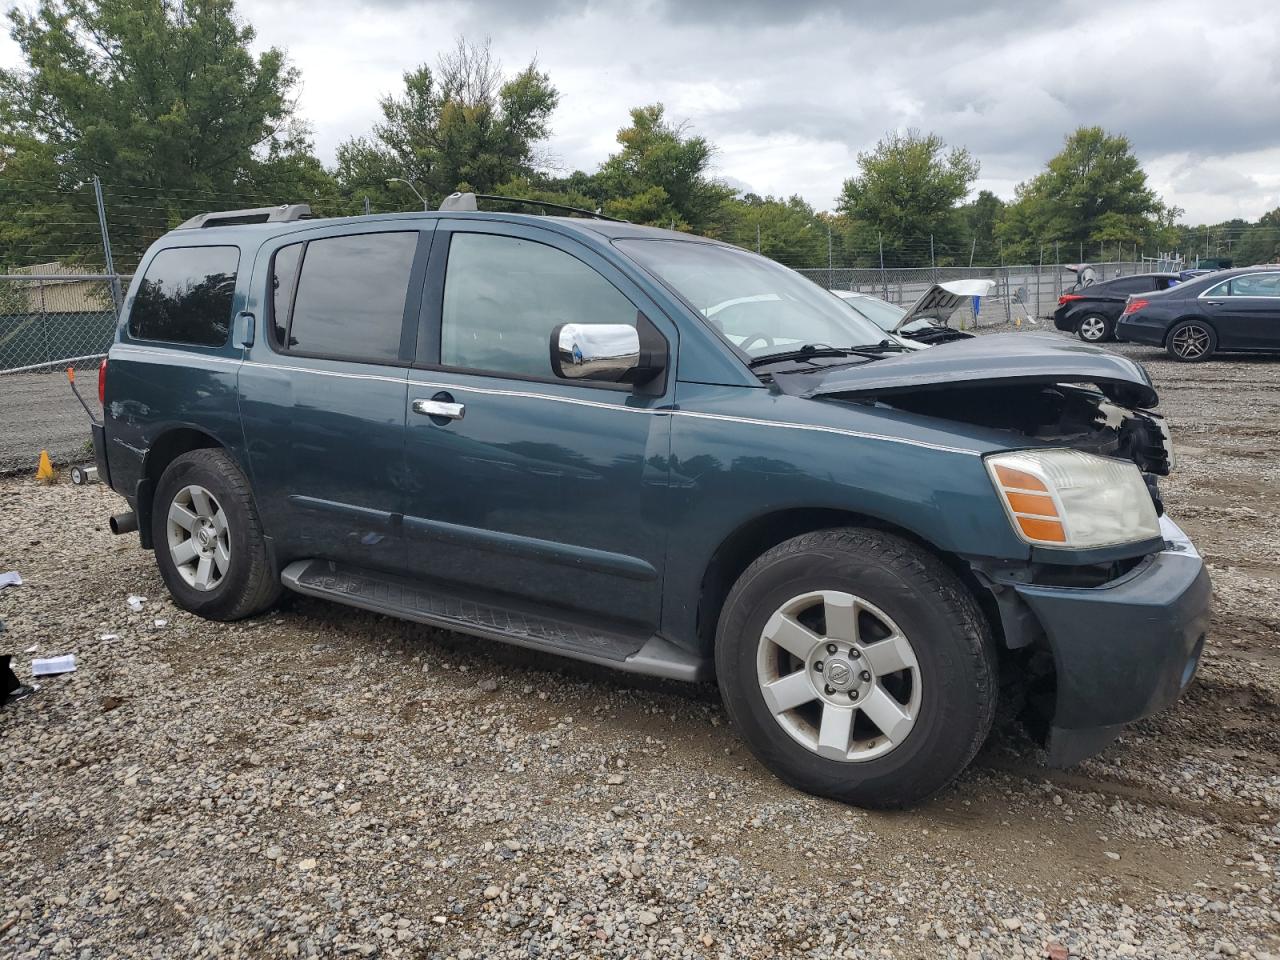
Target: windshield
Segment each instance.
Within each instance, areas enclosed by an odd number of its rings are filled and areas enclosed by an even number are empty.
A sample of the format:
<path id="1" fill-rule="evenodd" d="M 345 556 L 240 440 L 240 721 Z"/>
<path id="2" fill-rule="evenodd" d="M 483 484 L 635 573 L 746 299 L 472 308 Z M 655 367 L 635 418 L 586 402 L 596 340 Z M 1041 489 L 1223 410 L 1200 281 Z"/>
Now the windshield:
<path id="1" fill-rule="evenodd" d="M 846 297 L 838 295 L 841 300 L 864 317 L 869 319 L 885 332 L 893 332 L 907 312 L 905 309 L 877 298 L 860 296 L 856 297 Z"/>
<path id="2" fill-rule="evenodd" d="M 777 263 L 733 247 L 693 241 L 621 239 L 615 244 L 699 311 L 713 328 L 751 358 L 795 350 L 808 343 L 836 347 L 876 344 L 885 339 L 883 330 L 845 306 L 821 287 Z"/>

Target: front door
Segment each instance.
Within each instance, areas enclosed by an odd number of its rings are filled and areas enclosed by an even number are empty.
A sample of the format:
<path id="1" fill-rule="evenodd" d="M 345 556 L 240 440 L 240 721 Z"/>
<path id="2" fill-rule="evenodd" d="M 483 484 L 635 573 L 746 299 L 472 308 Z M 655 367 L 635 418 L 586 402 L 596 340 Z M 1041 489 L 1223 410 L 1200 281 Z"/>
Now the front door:
<path id="1" fill-rule="evenodd" d="M 1218 327 L 1220 345 L 1225 348 L 1280 350 L 1280 271 L 1241 275 L 1231 279 L 1217 289 L 1218 296 L 1205 295 Z"/>
<path id="2" fill-rule="evenodd" d="M 239 395 L 255 498 L 281 564 L 297 558 L 317 557 L 395 571 L 403 557 L 399 525 L 402 496 L 404 425 L 407 372 L 413 355 L 431 230 L 398 224 L 392 229 L 364 224 L 355 232 L 318 229 L 288 236 L 259 254 L 264 301 L 258 306 L 259 332 L 239 375 Z"/>
<path id="3" fill-rule="evenodd" d="M 604 258 L 560 234 L 534 227 L 469 220 L 444 220 L 439 224 L 430 264 L 417 368 L 410 373 L 406 403 L 406 500 L 404 524 L 409 569 L 418 576 L 461 584 L 491 594 L 494 603 L 529 601 L 552 604 L 594 622 L 628 632 L 652 632 L 658 623 L 666 540 L 664 511 L 670 437 L 670 386 L 644 394 L 620 385 L 557 381 L 550 366 L 550 332 L 561 323 L 637 323 L 640 312 L 658 328 L 674 357 L 675 330 L 644 295 Z"/>

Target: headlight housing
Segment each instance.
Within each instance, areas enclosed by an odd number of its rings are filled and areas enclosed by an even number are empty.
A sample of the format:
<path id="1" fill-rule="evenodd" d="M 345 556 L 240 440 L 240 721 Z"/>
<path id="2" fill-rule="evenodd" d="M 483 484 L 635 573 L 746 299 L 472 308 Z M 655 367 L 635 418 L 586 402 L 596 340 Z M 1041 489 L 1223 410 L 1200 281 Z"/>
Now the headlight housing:
<path id="1" fill-rule="evenodd" d="M 1145 482 L 1135 463 L 1090 454 L 1072 449 L 1041 449 L 998 454 L 985 458 L 988 470 L 1017 534 L 1032 545 L 1072 549 L 1098 548 L 1148 540 L 1160 536 L 1159 519 Z"/>

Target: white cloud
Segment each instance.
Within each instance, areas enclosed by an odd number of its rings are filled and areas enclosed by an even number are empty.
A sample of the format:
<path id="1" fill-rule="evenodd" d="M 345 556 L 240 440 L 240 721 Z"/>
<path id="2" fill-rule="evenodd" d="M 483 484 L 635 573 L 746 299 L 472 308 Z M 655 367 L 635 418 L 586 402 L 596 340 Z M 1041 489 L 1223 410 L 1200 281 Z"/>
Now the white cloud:
<path id="1" fill-rule="evenodd" d="M 979 186 L 1009 197 L 1016 183 L 1037 173 L 1074 127 L 1093 123 L 1129 135 L 1157 190 L 1194 222 L 1236 215 L 1254 219 L 1280 202 L 1280 185 L 1270 171 L 1280 169 L 1280 23 L 1273 0 L 1245 0 L 1217 7 L 1195 0 L 1169 0 L 1156 13 L 1143 0 L 1123 0 L 1109 5 L 1063 0 L 1050 12 L 1034 12 L 1013 0 L 987 0 L 975 6 L 928 0 L 857 6 L 830 0 L 707 0 L 639 0 L 615 4 L 597 0 L 370 0 L 355 4 L 330 0 L 241 0 L 241 13 L 258 28 L 259 44 L 284 47 L 304 76 L 298 110 L 315 128 L 317 150 L 329 162 L 342 139 L 367 132 L 377 117 L 377 97 L 398 89 L 403 71 L 437 58 L 464 31 L 472 40 L 491 35 L 495 51 L 511 69 L 536 56 L 563 95 L 546 152 L 557 167 L 592 169 L 613 149 L 630 107 L 658 101 L 717 145 L 716 171 L 761 193 L 800 194 L 820 208 L 832 207 L 844 179 L 856 171 L 856 155 L 889 130 L 916 126 L 968 147 L 983 164 Z M 16 63 L 16 47 L 0 41 L 0 64 Z"/>

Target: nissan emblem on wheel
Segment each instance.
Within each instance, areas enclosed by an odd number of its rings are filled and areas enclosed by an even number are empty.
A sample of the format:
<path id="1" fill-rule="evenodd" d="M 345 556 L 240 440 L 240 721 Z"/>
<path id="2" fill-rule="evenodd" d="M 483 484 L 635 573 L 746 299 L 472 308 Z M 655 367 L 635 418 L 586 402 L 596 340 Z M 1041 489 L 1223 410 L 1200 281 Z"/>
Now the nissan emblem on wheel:
<path id="1" fill-rule="evenodd" d="M 872 808 L 914 805 L 957 778 L 985 742 L 1002 693 L 1032 689 L 1028 728 L 1043 733 L 1050 764 L 1068 765 L 1102 751 L 1129 723 L 1168 707 L 1193 681 L 1209 623 L 1210 581 L 1197 550 L 1163 509 L 1158 485 L 1174 465 L 1171 444 L 1148 373 L 1135 361 L 1049 334 L 945 336 L 945 317 L 927 316 L 927 344 L 889 334 L 866 315 L 877 306 L 843 300 L 773 261 L 724 243 L 567 209 L 572 216 L 484 212 L 471 194 L 455 194 L 441 211 L 317 220 L 305 205 L 200 215 L 161 237 L 140 260 L 101 378 L 102 423 L 92 423 L 96 478 L 129 501 L 110 526 L 140 536 L 178 606 L 208 619 L 230 621 L 262 614 L 285 590 L 639 674 L 717 685 L 735 729 L 768 769 L 799 789 Z M 1126 292 L 1113 280 L 1064 296 L 1061 324 L 1090 343 L 1116 336 L 1165 346 L 1181 361 L 1251 347 L 1247 329 L 1275 271 L 1253 270 Z M 962 294 L 942 289 L 932 294 L 952 310 Z"/>

